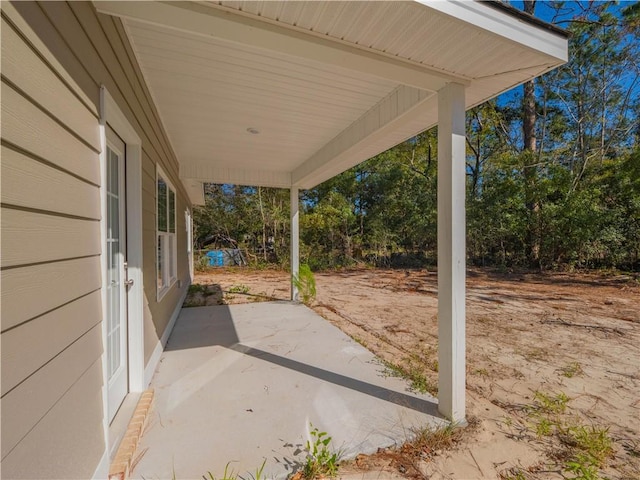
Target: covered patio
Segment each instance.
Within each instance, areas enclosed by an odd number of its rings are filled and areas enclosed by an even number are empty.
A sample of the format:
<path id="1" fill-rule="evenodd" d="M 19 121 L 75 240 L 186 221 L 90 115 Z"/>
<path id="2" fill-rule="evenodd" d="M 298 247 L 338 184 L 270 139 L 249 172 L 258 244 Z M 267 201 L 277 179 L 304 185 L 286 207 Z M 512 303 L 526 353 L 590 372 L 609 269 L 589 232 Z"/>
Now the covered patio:
<path id="1" fill-rule="evenodd" d="M 291 191 L 291 274 L 296 276 L 299 264 L 298 227 L 299 190 L 314 186 L 438 124 L 438 225 L 439 413 L 456 422 L 465 421 L 465 111 L 563 64 L 567 59 L 567 37 L 564 32 L 499 2 L 420 1 L 410 2 L 342 2 L 230 1 L 202 2 L 94 2 L 99 12 L 121 18 L 142 72 L 180 164 L 179 174 L 194 204 L 204 204 L 203 182 L 286 188 Z M 296 301 L 298 294 L 292 283 L 291 298 Z"/>
<path id="2" fill-rule="evenodd" d="M 367 350 L 304 305 L 286 302 L 269 302 L 183 309 L 177 321 L 151 385 L 155 392 L 155 405 L 138 449 L 139 460 L 131 473 L 132 478 L 200 478 L 210 470 L 216 478 L 222 475 L 225 464 L 241 475 L 253 473 L 265 462 L 265 478 L 284 478 L 300 468 L 305 459 L 305 446 L 312 425 L 332 435 L 331 447 L 347 458 L 362 453 L 373 453 L 380 447 L 399 445 L 411 437 L 414 428 L 435 427 L 449 423 L 437 412 L 437 399 L 408 391 L 406 381 L 386 375 L 383 365 Z"/>

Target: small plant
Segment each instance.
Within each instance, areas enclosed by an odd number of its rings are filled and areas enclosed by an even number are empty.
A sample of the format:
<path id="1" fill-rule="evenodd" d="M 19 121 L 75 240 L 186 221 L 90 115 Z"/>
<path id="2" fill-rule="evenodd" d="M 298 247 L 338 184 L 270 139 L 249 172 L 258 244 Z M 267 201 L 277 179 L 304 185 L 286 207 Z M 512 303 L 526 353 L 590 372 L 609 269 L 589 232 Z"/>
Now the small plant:
<path id="1" fill-rule="evenodd" d="M 207 475 L 203 475 L 203 480 L 243 480 L 244 477 L 240 477 L 233 469 L 229 470 L 230 462 L 226 464 L 224 472 L 222 477 L 215 477 L 211 472 L 207 472 Z M 255 474 L 251 474 L 251 480 L 265 480 L 265 477 L 263 477 L 263 473 L 266 462 L 266 458 L 260 467 L 256 469 Z M 175 480 L 175 472 L 173 478 Z"/>
<path id="2" fill-rule="evenodd" d="M 314 275 L 310 268 L 307 264 L 300 264 L 298 274 L 294 276 L 293 281 L 294 286 L 298 290 L 304 304 L 309 305 L 316 297 L 316 284 Z"/>
<path id="3" fill-rule="evenodd" d="M 440 450 L 448 449 L 452 447 L 462 439 L 465 432 L 454 423 L 450 423 L 444 426 L 438 427 L 429 426 L 413 430 L 414 438 L 410 443 L 415 450 L 416 453 L 420 453 L 420 456 L 429 456 Z"/>
<path id="4" fill-rule="evenodd" d="M 205 289 L 207 288 L 203 285 L 199 284 L 191 284 L 188 289 L 188 294 L 190 295 L 194 295 L 200 293 L 204 293 Z"/>
<path id="5" fill-rule="evenodd" d="M 205 480 L 238 480 L 238 474 L 233 471 L 233 469 L 229 470 L 230 462 L 226 464 L 222 477 L 215 477 L 211 472 L 207 472 L 207 475 L 204 475 L 203 478 Z"/>
<path id="6" fill-rule="evenodd" d="M 499 476 L 501 480 L 527 480 L 527 476 L 525 472 L 521 468 L 517 467 L 513 467 L 501 473 L 500 472 Z"/>
<path id="7" fill-rule="evenodd" d="M 437 395 L 437 384 L 427 377 L 424 372 L 424 368 L 421 368 L 420 365 L 410 362 L 408 368 L 405 368 L 404 366 L 383 360 L 384 369 L 383 374 L 392 377 L 402 378 L 410 382 L 409 390 L 419 393 L 428 393 L 433 395 Z"/>
<path id="8" fill-rule="evenodd" d="M 581 450 L 592 459 L 595 465 L 600 466 L 604 465 L 605 461 L 613 452 L 612 441 L 608 433 L 609 429 L 592 426 L 578 425 L 571 426 L 566 430 L 573 443 L 575 443 L 575 447 Z"/>
<path id="9" fill-rule="evenodd" d="M 556 451 L 554 457 L 563 472 L 562 476 L 568 480 L 601 480 L 600 469 L 604 467 L 607 459 L 613 455 L 613 441 L 609 435 L 609 429 L 597 426 L 590 426 L 580 423 L 576 417 L 570 416 L 567 412 L 567 405 L 571 398 L 562 392 L 554 394 L 535 391 L 533 404 L 526 409 L 529 417 L 534 420 L 533 426 L 529 428 L 537 434 L 538 438 L 547 437 L 555 446 L 559 440 L 562 449 Z M 501 478 L 510 478 L 503 474 Z"/>
<path id="10" fill-rule="evenodd" d="M 312 439 L 307 441 L 306 446 L 308 453 L 306 461 L 304 465 L 303 472 L 304 478 L 308 480 L 325 477 L 334 478 L 337 474 L 339 457 L 338 453 L 332 453 L 329 447 L 332 439 L 327 433 L 319 431 L 318 428 L 313 428 L 310 432 Z"/>
<path id="11" fill-rule="evenodd" d="M 524 356 L 527 360 L 528 361 L 540 360 L 544 360 L 548 358 L 549 354 L 547 351 L 541 348 L 533 348 L 524 354 Z"/>
<path id="12" fill-rule="evenodd" d="M 564 465 L 564 470 L 574 475 L 573 477 L 565 477 L 574 480 L 598 480 L 601 478 L 599 474 L 599 469 L 605 465 L 607 458 L 613 455 L 613 443 L 608 433 L 608 428 L 603 428 L 592 426 L 587 426 L 580 424 L 574 424 L 562 429 L 561 440 L 567 446 L 570 457 Z"/>
<path id="13" fill-rule="evenodd" d="M 598 468 L 594 465 L 588 455 L 583 454 L 579 454 L 572 460 L 567 462 L 565 466 L 566 471 L 574 475 L 573 477 L 567 477 L 573 480 L 600 480 Z"/>
<path id="14" fill-rule="evenodd" d="M 560 414 L 565 412 L 567 404 L 570 399 L 565 393 L 561 392 L 557 395 L 547 394 L 536 390 L 534 397 L 535 406 L 532 408 L 536 411 L 544 413 Z"/>
<path id="15" fill-rule="evenodd" d="M 554 428 L 555 423 L 546 418 L 542 418 L 536 425 L 536 433 L 538 437 L 548 436 L 552 435 L 553 431 L 554 431 L 553 426 Z"/>
<path id="16" fill-rule="evenodd" d="M 431 362 L 431 369 L 435 372 L 439 372 L 439 361 L 436 359 Z"/>
<path id="17" fill-rule="evenodd" d="M 264 480 L 263 473 L 266 462 L 266 459 L 264 459 L 262 465 L 258 468 L 256 470 L 255 474 L 251 474 L 252 480 Z"/>
<path id="18" fill-rule="evenodd" d="M 234 293 L 245 294 L 249 293 L 250 289 L 249 287 L 243 284 L 234 284 L 229 288 L 228 292 L 230 293 Z"/>
<path id="19" fill-rule="evenodd" d="M 583 370 L 578 362 L 573 362 L 559 369 L 560 373 L 567 378 L 571 378 L 578 375 L 582 374 Z"/>

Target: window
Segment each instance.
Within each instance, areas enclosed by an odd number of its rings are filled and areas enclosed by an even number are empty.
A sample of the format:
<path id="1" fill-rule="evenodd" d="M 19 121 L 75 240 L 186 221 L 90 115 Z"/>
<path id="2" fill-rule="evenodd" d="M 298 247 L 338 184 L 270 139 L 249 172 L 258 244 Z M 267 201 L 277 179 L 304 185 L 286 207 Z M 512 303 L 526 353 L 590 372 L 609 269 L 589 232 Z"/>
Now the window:
<path id="1" fill-rule="evenodd" d="M 156 186 L 157 212 L 157 294 L 159 301 L 169 289 L 176 281 L 177 262 L 176 219 L 176 197 L 175 190 L 161 169 L 158 166 Z"/>

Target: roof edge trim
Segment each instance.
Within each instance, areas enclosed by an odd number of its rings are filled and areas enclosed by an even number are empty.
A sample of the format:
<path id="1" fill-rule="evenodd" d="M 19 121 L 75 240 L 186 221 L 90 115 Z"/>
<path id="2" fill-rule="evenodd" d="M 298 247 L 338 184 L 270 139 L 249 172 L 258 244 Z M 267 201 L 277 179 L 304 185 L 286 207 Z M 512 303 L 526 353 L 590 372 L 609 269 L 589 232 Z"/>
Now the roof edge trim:
<path id="1" fill-rule="evenodd" d="M 480 2 L 488 6 L 504 12 L 518 19 L 536 26 L 546 29 L 567 39 L 571 37 L 571 33 L 564 29 L 525 12 L 505 3 L 501 0 L 487 0 Z"/>

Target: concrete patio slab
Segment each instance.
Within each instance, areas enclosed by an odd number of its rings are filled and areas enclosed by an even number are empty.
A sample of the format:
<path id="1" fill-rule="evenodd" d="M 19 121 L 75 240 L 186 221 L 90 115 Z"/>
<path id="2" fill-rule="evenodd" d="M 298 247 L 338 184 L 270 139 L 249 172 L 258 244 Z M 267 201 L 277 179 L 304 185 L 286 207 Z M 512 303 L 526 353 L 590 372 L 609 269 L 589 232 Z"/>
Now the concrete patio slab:
<path id="1" fill-rule="evenodd" d="M 155 391 L 155 405 L 139 447 L 140 457 L 132 472 L 132 479 L 198 479 L 210 472 L 217 477 L 222 475 L 225 465 L 248 478 L 266 460 L 264 472 L 268 478 L 285 478 L 299 468 L 305 457 L 304 449 L 311 425 L 329 433 L 333 438 L 331 445 L 347 458 L 404 442 L 411 434 L 412 428 L 447 423 L 437 412 L 437 400 L 427 395 L 414 394 L 407 391 L 407 383 L 401 379 L 385 377 L 374 355 L 304 305 L 280 302 L 226 306 L 190 308 L 182 310 L 151 384 Z"/>

